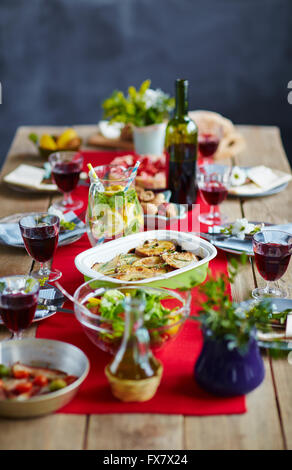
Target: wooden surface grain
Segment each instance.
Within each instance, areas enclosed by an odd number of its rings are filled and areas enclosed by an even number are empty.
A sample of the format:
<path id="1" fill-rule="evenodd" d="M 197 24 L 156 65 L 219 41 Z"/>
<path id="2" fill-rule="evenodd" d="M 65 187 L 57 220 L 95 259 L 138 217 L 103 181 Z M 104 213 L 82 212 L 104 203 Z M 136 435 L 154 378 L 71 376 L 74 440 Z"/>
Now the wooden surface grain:
<path id="1" fill-rule="evenodd" d="M 30 420 L 10 420 L 0 419 L 0 449 L 174 449 L 292 449 L 292 354 L 289 359 L 273 360 L 265 353 L 266 378 L 262 385 L 247 397 L 247 413 L 243 415 L 198 417 L 176 415 L 128 414 L 94 415 L 90 416 L 57 414 Z M 237 164 L 248 165 L 262 164 L 287 171 L 291 170 L 283 148 L 279 131 L 277 127 L 251 126 L 237 126 L 247 142 L 246 150 L 235 159 Z M 263 220 L 267 222 L 291 222 L 292 184 L 284 192 L 270 197 L 250 200 L 229 199 L 223 203 L 222 209 L 232 220 L 245 215 L 250 220 Z M 27 137 L 30 132 L 43 133 L 59 133 L 63 128 L 41 126 L 32 128 L 20 127 L 17 131 L 2 171 L 2 177 L 23 162 L 40 166 L 44 163 L 39 157 L 36 150 Z M 0 211 L 1 217 L 19 212 L 46 210 L 50 202 L 49 196 L 33 195 L 14 191 L 1 182 L 0 187 Z M 31 266 L 31 260 L 23 250 L 0 246 L 0 276 L 16 273 L 27 273 Z M 252 261 L 242 268 L 239 276 L 232 288 L 233 297 L 238 301 L 248 298 L 252 289 L 257 285 L 263 285 L 263 281 L 258 274 Z M 75 126 L 84 141 L 96 131 L 96 126 Z M 291 289 L 291 265 L 281 284 Z M 0 328 L 0 340 L 6 338 L 7 334 L 4 328 Z M 33 335 L 36 327 L 31 327 L 26 334 Z"/>

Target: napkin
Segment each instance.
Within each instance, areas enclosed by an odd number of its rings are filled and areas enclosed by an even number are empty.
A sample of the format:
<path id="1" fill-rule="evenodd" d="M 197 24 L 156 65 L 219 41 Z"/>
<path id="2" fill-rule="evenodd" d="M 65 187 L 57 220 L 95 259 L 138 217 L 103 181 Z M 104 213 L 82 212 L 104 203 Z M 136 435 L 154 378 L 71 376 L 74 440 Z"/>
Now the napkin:
<path id="1" fill-rule="evenodd" d="M 281 171 L 268 168 L 264 166 L 256 166 L 258 167 L 253 167 L 247 170 L 247 177 L 253 181 L 239 186 L 234 186 L 230 187 L 229 191 L 231 194 L 235 194 L 243 196 L 246 195 L 254 195 L 269 191 L 275 188 L 288 182 L 292 179 L 292 175 Z"/>
<path id="2" fill-rule="evenodd" d="M 31 189 L 35 189 L 48 191 L 57 190 L 57 186 L 54 184 L 48 184 L 42 183 L 44 177 L 46 172 L 45 169 L 32 166 L 30 165 L 22 164 L 4 177 L 4 181 L 11 184 Z"/>
<path id="3" fill-rule="evenodd" d="M 2 223 L 0 226 L 0 241 L 5 244 L 9 245 L 18 246 L 20 247 L 24 245 L 20 230 L 18 223 Z M 59 233 L 59 243 L 71 237 L 85 232 L 85 224 L 77 216 L 73 211 L 64 214 L 64 219 L 68 222 L 74 222 L 76 225 L 73 230 L 67 230 Z"/>
<path id="4" fill-rule="evenodd" d="M 226 240 L 218 241 L 216 240 L 216 236 L 215 234 L 214 244 L 217 248 L 232 250 L 240 252 L 243 252 L 247 254 L 253 254 L 252 240 L 250 239 L 241 240 L 234 237 L 230 237 L 225 239 Z M 270 230 L 281 230 L 292 234 L 292 223 L 288 223 L 286 224 L 279 224 L 271 226 L 265 227 Z"/>

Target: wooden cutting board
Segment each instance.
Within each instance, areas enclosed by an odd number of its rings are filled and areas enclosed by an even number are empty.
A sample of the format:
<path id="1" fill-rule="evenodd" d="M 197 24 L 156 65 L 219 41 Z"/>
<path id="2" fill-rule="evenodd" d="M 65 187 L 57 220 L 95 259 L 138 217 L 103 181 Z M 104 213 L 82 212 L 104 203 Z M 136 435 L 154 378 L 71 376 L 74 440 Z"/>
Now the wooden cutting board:
<path id="1" fill-rule="evenodd" d="M 95 147 L 101 147 L 116 148 L 125 150 L 134 151 L 134 146 L 133 141 L 124 140 L 120 139 L 109 139 L 98 133 L 94 134 L 88 138 L 87 145 Z"/>

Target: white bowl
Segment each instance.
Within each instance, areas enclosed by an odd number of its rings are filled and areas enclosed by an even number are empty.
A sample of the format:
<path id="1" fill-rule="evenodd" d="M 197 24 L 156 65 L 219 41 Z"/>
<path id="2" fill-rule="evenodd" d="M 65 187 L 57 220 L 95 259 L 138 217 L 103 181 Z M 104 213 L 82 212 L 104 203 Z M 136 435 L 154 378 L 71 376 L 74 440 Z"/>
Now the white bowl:
<path id="1" fill-rule="evenodd" d="M 171 288 L 188 287 L 199 284 L 205 280 L 209 261 L 213 259 L 217 254 L 217 250 L 213 245 L 197 236 L 190 233 L 168 230 L 154 230 L 152 231 L 142 232 L 114 240 L 87 250 L 76 256 L 75 261 L 76 268 L 83 274 L 86 280 L 93 279 L 99 281 L 101 286 L 134 285 L 144 285 L 156 287 L 166 287 Z M 172 240 L 178 243 L 182 248 L 195 254 L 203 258 L 198 262 L 194 262 L 183 268 L 177 269 L 169 273 L 138 281 L 125 281 L 106 276 L 90 268 L 96 263 L 99 262 L 103 263 L 108 261 L 120 254 L 123 254 L 136 247 L 143 244 L 146 240 L 153 240 L 151 239 L 166 240 Z"/>

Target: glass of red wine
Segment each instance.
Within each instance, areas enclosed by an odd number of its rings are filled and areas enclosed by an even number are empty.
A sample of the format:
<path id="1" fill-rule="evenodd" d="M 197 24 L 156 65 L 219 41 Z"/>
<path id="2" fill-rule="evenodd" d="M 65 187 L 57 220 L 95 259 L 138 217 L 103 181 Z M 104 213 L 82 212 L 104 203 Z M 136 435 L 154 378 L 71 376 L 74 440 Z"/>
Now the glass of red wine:
<path id="1" fill-rule="evenodd" d="M 59 189 L 64 195 L 62 201 L 53 203 L 54 207 L 55 207 L 63 212 L 73 211 L 79 209 L 83 206 L 83 201 L 79 200 L 73 199 L 71 194 L 78 184 L 83 165 L 83 156 L 79 153 L 67 151 L 53 153 L 48 157 L 52 168 L 52 177 Z"/>
<path id="2" fill-rule="evenodd" d="M 267 282 L 265 287 L 258 287 L 252 291 L 252 295 L 254 298 L 265 297 L 287 297 L 287 292 L 283 289 L 270 284 L 271 282 L 280 280 L 279 279 L 286 273 L 292 252 L 292 235 L 282 231 L 270 229 L 264 229 L 253 236 L 253 249 L 255 257 L 255 263 L 260 274 Z"/>
<path id="3" fill-rule="evenodd" d="M 222 126 L 216 123 L 212 122 L 202 122 L 199 127 L 198 142 L 198 148 L 200 157 L 205 160 L 212 159 L 217 150 L 223 135 L 223 131 Z"/>
<path id="4" fill-rule="evenodd" d="M 28 253 L 34 260 L 39 262 L 40 266 L 38 270 L 31 273 L 32 276 L 42 281 L 55 281 L 61 277 L 62 273 L 58 270 L 53 270 L 48 267 L 47 262 L 53 258 L 58 242 L 60 220 L 57 216 L 47 213 L 35 213 L 23 217 L 19 222 L 20 229 L 25 247 Z"/>
<path id="5" fill-rule="evenodd" d="M 21 339 L 22 331 L 26 329 L 32 323 L 35 313 L 38 301 L 39 285 L 38 281 L 30 276 L 18 275 L 0 278 L 0 316 L 4 324 L 10 331 L 12 335 L 10 339 Z"/>
<path id="6" fill-rule="evenodd" d="M 231 171 L 231 167 L 223 165 L 211 164 L 198 165 L 197 178 L 198 185 L 202 199 L 210 206 L 210 211 L 207 213 L 201 213 L 199 216 L 199 221 L 204 224 L 211 225 L 219 225 L 226 222 L 227 218 L 221 214 L 218 206 L 225 200 L 228 194 L 228 190 L 230 185 Z"/>

